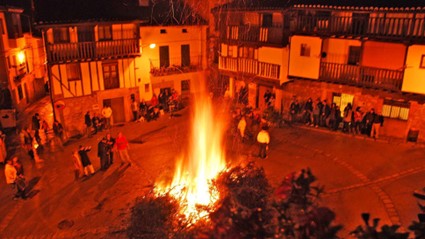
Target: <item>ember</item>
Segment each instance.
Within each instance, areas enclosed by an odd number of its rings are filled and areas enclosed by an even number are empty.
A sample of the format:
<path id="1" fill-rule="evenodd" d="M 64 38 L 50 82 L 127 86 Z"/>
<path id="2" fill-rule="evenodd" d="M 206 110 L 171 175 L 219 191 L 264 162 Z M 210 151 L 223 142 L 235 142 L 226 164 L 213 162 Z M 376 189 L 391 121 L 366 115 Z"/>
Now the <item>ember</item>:
<path id="1" fill-rule="evenodd" d="M 210 183 L 219 173 L 225 169 L 226 163 L 224 155 L 223 135 L 224 129 L 224 125 L 222 120 L 214 114 L 211 98 L 204 94 L 199 94 L 195 96 L 193 113 L 191 123 L 192 127 L 191 132 L 191 138 L 187 152 L 177 159 L 175 173 L 172 182 L 157 182 L 155 191 L 157 195 L 162 195 L 168 193 L 180 201 L 181 213 L 185 215 L 188 220 L 193 223 L 208 216 L 208 212 L 207 208 L 213 205 L 219 197 L 217 190 L 213 189 Z"/>

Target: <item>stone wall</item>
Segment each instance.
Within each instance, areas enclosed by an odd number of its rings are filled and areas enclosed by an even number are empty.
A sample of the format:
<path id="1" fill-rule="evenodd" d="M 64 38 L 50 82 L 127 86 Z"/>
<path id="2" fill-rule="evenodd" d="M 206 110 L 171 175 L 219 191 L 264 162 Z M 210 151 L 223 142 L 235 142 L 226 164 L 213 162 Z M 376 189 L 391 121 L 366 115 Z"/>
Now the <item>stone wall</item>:
<path id="1" fill-rule="evenodd" d="M 355 108 L 359 105 L 364 112 L 368 111 L 373 108 L 380 113 L 383 106 L 384 99 L 392 99 L 397 100 L 401 99 L 409 101 L 410 103 L 409 117 L 407 121 L 396 119 L 385 118 L 384 123 L 384 127 L 381 128 L 381 135 L 391 137 L 402 139 L 406 139 L 410 130 L 419 130 L 419 134 L 418 141 L 425 141 L 425 105 L 421 102 L 413 100 L 409 100 L 409 96 L 404 94 L 394 93 L 377 90 L 360 88 L 351 86 L 335 84 L 324 82 L 320 82 L 312 80 L 295 80 L 284 85 L 283 85 L 281 94 L 283 106 L 283 110 L 287 112 L 294 96 L 301 103 L 305 102 L 310 96 L 315 102 L 319 97 L 321 100 L 326 99 L 329 103 L 332 102 L 333 93 L 341 93 L 354 95 L 353 103 Z"/>
<path id="2" fill-rule="evenodd" d="M 86 128 L 84 122 L 84 116 L 87 111 L 91 111 L 91 112 L 95 111 L 100 112 L 101 106 L 96 105 L 98 104 L 97 98 L 94 94 L 90 96 L 76 97 L 75 98 L 65 99 L 61 100 L 66 104 L 63 110 L 55 109 L 56 117 L 63 125 L 66 133 L 68 137 L 73 136 L 84 133 Z"/>

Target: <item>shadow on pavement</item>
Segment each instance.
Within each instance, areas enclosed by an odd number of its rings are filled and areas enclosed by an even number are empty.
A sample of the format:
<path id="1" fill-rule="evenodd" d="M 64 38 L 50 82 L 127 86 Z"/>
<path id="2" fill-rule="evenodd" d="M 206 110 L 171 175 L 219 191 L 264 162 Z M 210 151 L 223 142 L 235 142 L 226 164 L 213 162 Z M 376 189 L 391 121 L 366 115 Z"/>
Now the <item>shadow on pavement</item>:
<path id="1" fill-rule="evenodd" d="M 33 190 L 36 184 L 40 181 L 41 177 L 34 177 L 29 181 L 27 186 L 25 190 L 25 195 L 26 193 L 27 198 L 32 198 L 40 192 L 40 190 Z"/>

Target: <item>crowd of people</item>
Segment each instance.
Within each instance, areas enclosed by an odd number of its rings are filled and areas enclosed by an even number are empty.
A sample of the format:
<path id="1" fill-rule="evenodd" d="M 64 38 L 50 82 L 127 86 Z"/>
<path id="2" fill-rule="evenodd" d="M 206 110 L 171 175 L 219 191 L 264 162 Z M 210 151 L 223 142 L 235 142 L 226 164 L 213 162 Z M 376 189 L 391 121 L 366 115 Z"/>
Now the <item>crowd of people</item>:
<path id="1" fill-rule="evenodd" d="M 98 142 L 97 149 L 97 157 L 99 160 L 100 170 L 105 171 L 113 164 L 116 157 L 118 157 L 121 161 L 121 166 L 125 164 L 131 167 L 131 162 L 129 154 L 128 155 L 129 144 L 125 136 L 120 132 L 115 139 L 108 133 Z M 86 146 L 80 145 L 78 149 L 74 150 L 72 153 L 72 158 L 74 169 L 74 179 L 77 180 L 82 176 L 87 177 L 95 174 L 95 170 L 89 157 L 88 152 L 92 150 L 92 146 Z"/>
<path id="2" fill-rule="evenodd" d="M 341 131 L 345 133 L 362 134 L 367 135 L 374 138 L 378 138 L 380 129 L 384 122 L 384 117 L 372 108 L 368 112 L 364 112 L 361 107 L 358 106 L 354 108 L 351 103 L 347 104 L 342 111 L 336 103 L 329 104 L 326 99 L 324 100 L 317 99 L 314 103 L 312 98 L 308 98 L 303 104 L 299 103 L 297 99 L 293 99 L 289 108 L 290 123 L 302 123 L 314 127 L 324 127 L 334 131 L 341 129 Z"/>

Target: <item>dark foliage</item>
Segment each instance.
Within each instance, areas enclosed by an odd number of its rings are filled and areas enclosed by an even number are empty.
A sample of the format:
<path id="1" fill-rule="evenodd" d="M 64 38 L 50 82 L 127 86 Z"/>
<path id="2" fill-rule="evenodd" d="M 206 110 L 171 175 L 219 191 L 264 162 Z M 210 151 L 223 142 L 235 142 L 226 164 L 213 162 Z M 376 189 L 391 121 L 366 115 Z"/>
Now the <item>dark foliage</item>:
<path id="1" fill-rule="evenodd" d="M 358 226 L 355 230 L 350 233 L 359 239 L 406 239 L 409 237 L 409 233 L 403 233 L 397 232 L 400 226 L 396 225 L 384 225 L 379 229 L 378 227 L 380 219 L 378 218 L 374 218 L 371 225 L 369 222 L 370 218 L 370 213 L 364 213 L 361 215 L 365 225 Z"/>
<path id="2" fill-rule="evenodd" d="M 149 195 L 139 200 L 134 208 L 128 233 L 129 238 L 199 238 L 224 239 L 255 238 L 334 239 L 341 226 L 332 226 L 335 215 L 330 209 L 318 205 L 317 201 L 323 188 L 312 186 L 316 179 L 309 169 L 303 170 L 296 174 L 292 174 L 284 179 L 280 186 L 275 190 L 270 186 L 263 169 L 258 167 L 253 162 L 245 166 L 240 165 L 220 174 L 212 185 L 220 194 L 220 199 L 210 211 L 210 221 L 199 221 L 194 225 L 189 225 L 178 212 L 178 203 L 172 198 L 168 196 L 157 197 Z"/>
<path id="3" fill-rule="evenodd" d="M 138 200 L 132 210 L 132 214 L 129 229 L 128 227 L 127 233 L 129 238 L 148 239 L 182 238 L 181 236 L 185 233 L 186 227 L 185 223 L 182 217 L 179 213 L 179 205 L 177 201 L 168 195 L 156 197 L 152 193 Z"/>

